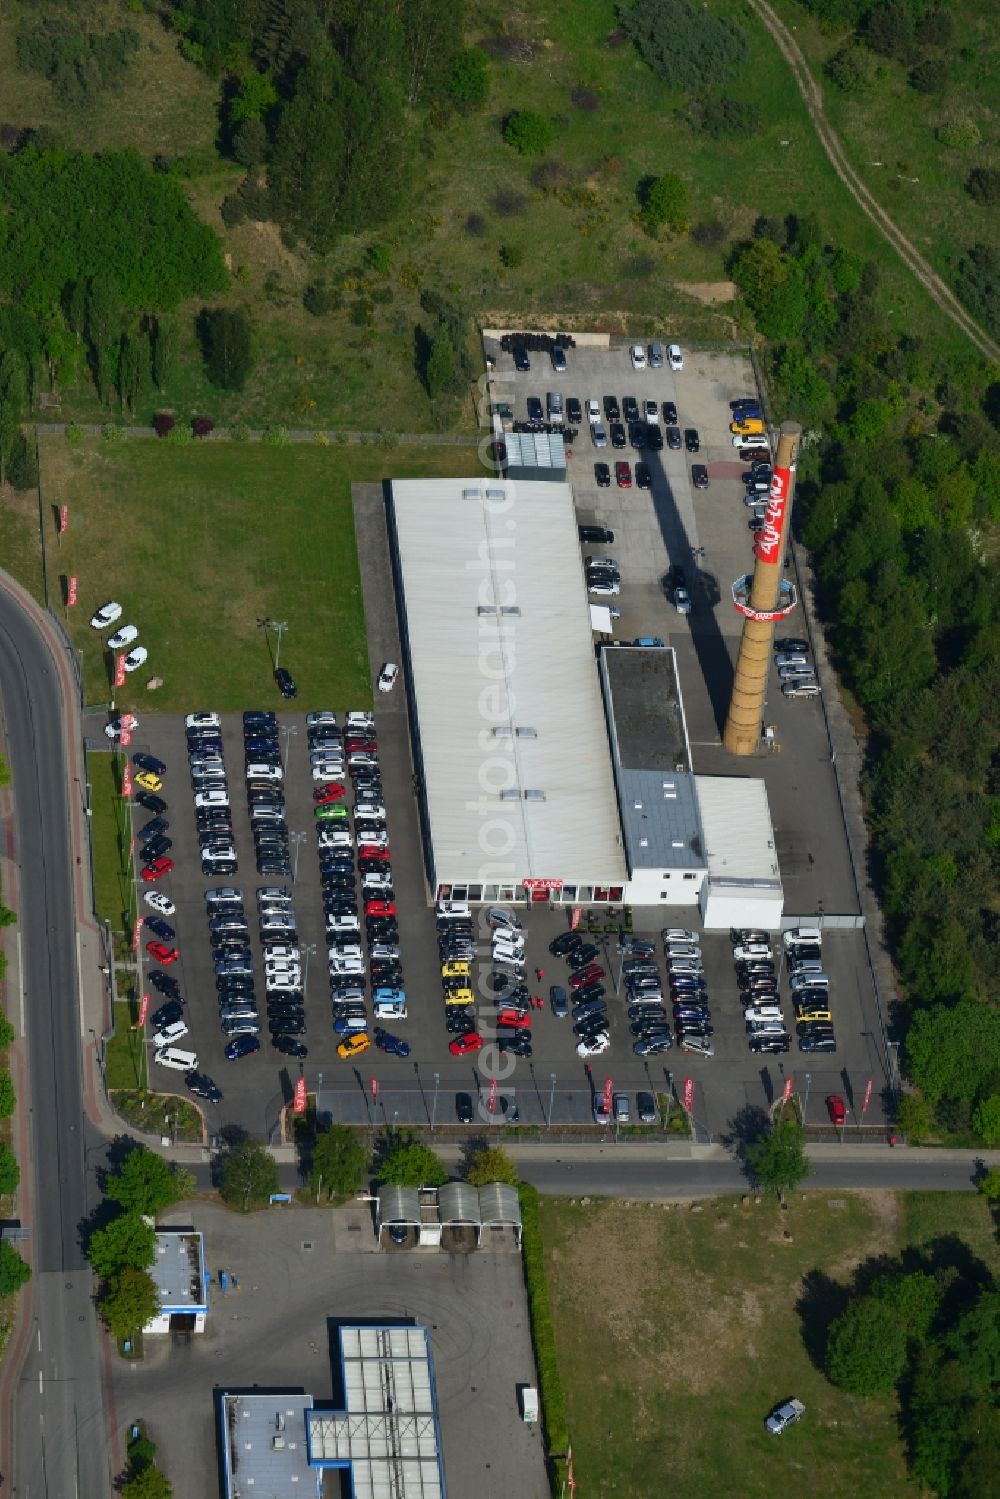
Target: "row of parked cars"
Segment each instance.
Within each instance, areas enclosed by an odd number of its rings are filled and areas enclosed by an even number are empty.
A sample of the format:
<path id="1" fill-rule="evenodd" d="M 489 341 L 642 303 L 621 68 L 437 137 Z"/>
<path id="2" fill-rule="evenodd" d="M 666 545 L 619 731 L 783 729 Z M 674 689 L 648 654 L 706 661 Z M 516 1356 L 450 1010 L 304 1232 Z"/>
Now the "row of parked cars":
<path id="1" fill-rule="evenodd" d="M 667 1015 L 662 983 L 655 959 L 655 948 L 652 940 L 635 938 L 622 939 L 623 968 L 634 1053 L 640 1056 L 654 1055 L 669 1049 L 675 1040 L 680 1050 L 706 1056 L 714 1056 L 713 1027 L 699 936 L 692 930 L 667 928 L 662 931 L 671 1013 Z"/>
<path id="2" fill-rule="evenodd" d="M 785 637 L 774 642 L 774 663 L 778 673 L 783 696 L 790 698 L 817 696 L 821 690 L 813 664 L 810 659 L 810 648 L 807 639 L 795 637 Z"/>
<path id="3" fill-rule="evenodd" d="M 790 1040 L 780 1002 L 778 973 L 767 931 L 744 929 L 731 931 L 732 950 L 740 1001 L 750 1050 L 755 1054 L 777 1054 L 789 1051 Z"/>
<path id="4" fill-rule="evenodd" d="M 571 931 L 560 935 L 549 944 L 550 954 L 565 959 L 569 969 L 570 1011 L 578 1056 L 586 1058 L 603 1054 L 610 1048 L 611 1043 L 604 969 L 598 962 L 599 949 L 579 933 Z M 557 999 L 553 993 L 553 1008 L 556 1009 Z"/>
<path id="5" fill-rule="evenodd" d="M 633 369 L 639 371 L 664 367 L 665 358 L 672 372 L 681 372 L 684 366 L 683 354 L 679 345 L 675 343 L 668 344 L 665 352 L 662 343 L 654 341 L 648 345 L 636 344 L 630 347 L 630 357 Z M 546 343 L 552 369 L 556 373 L 566 373 L 568 369 L 567 348 L 575 347 L 571 338 Z M 523 337 L 515 337 L 509 341 L 515 368 L 518 372 L 530 372 L 531 366 L 527 340 Z M 506 338 L 500 342 L 502 347 L 507 347 Z"/>
<path id="6" fill-rule="evenodd" d="M 571 425 L 578 426 L 585 413 L 593 447 L 600 449 L 610 447 L 622 451 L 628 446 L 637 451 L 686 450 L 690 455 L 700 452 L 700 435 L 697 429 L 689 427 L 682 430 L 678 423 L 677 407 L 673 401 L 658 402 L 649 398 L 640 404 L 634 396 L 623 396 L 620 405 L 617 396 L 605 395 L 601 403 L 595 398 L 588 398 L 584 408 L 576 398 L 566 400 L 566 413 Z M 536 398 L 528 398 L 529 420 L 532 415 L 532 401 L 541 413 L 541 402 Z M 558 397 L 557 411 L 561 409 L 561 397 Z M 549 421 L 553 419 L 550 404 Z M 551 402 L 552 393 L 546 398 Z"/>
<path id="7" fill-rule="evenodd" d="M 221 1029 L 227 1039 L 226 1056 L 231 1061 L 253 1054 L 260 1050 L 261 1022 L 257 1002 L 248 920 L 241 890 L 233 887 L 216 887 L 205 894 Z M 302 1038 L 306 1029 L 302 961 L 291 891 L 282 886 L 264 886 L 256 891 L 258 933 L 263 955 L 263 971 L 268 1028 L 272 1046 L 282 1054 L 303 1059 L 308 1051 Z"/>
<path id="8" fill-rule="evenodd" d="M 138 626 L 125 623 L 104 640 L 105 649 L 113 655 L 126 651 L 122 665 L 125 672 L 130 673 L 140 668 L 148 660 L 148 649 L 144 646 L 135 644 L 139 634 Z M 123 612 L 121 604 L 114 600 L 109 600 L 97 609 L 89 622 L 94 631 L 102 632 L 120 620 Z"/>
<path id="9" fill-rule="evenodd" d="M 792 1002 L 795 1010 L 798 1047 L 802 1053 L 835 1053 L 837 1049 L 830 999 L 830 980 L 822 965 L 822 932 L 817 928 L 799 928 L 784 933 L 783 939 Z"/>

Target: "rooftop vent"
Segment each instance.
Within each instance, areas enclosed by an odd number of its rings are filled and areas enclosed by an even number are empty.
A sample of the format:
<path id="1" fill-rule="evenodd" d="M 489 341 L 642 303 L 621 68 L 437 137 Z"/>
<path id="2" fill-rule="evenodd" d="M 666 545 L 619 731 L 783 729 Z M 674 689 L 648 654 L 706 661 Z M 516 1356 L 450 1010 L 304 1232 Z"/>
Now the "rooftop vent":
<path id="1" fill-rule="evenodd" d="M 504 801 L 520 800 L 520 791 L 516 788 L 508 788 L 500 791 L 500 799 Z"/>
<path id="2" fill-rule="evenodd" d="M 463 489 L 463 499 L 469 500 L 472 499 L 479 499 L 481 493 L 478 487 L 474 488 L 467 488 Z"/>
<path id="3" fill-rule="evenodd" d="M 518 726 L 515 731 L 518 738 L 537 739 L 538 735 L 537 730 L 532 727 L 524 727 Z"/>
<path id="4" fill-rule="evenodd" d="M 529 789 L 524 791 L 524 799 L 532 801 L 546 801 L 546 794 L 544 790 L 536 789 Z"/>

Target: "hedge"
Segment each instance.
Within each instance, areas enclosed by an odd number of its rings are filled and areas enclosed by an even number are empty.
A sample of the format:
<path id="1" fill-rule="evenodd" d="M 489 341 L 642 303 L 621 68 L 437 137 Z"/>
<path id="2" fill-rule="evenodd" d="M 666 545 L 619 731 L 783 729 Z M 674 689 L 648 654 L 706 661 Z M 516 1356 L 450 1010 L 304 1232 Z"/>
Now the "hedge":
<path id="1" fill-rule="evenodd" d="M 556 1350 L 548 1287 L 545 1273 L 543 1244 L 539 1219 L 538 1191 L 533 1186 L 523 1183 L 518 1187 L 522 1217 L 522 1254 L 539 1388 L 542 1422 L 554 1493 L 560 1494 L 565 1477 L 565 1464 L 562 1457 L 569 1445 L 565 1403 Z"/>

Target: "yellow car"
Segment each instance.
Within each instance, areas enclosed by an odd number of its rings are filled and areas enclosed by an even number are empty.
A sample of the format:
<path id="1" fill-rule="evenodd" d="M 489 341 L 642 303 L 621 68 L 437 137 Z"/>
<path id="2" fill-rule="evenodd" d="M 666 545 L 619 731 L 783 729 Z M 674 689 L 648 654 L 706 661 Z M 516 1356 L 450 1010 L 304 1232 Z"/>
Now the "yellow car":
<path id="1" fill-rule="evenodd" d="M 443 979 L 464 978 L 468 978 L 471 972 L 470 965 L 467 961 L 453 961 L 444 963 L 441 968 L 441 975 Z"/>
<path id="2" fill-rule="evenodd" d="M 828 1010 L 800 1009 L 797 1013 L 797 1021 L 802 1022 L 828 1022 L 832 1020 L 832 1013 Z"/>
<path id="3" fill-rule="evenodd" d="M 733 434 L 742 435 L 754 435 L 763 434 L 766 430 L 763 419 L 750 417 L 730 423 L 730 430 Z"/>
<path id="4" fill-rule="evenodd" d="M 371 1038 L 365 1032 L 358 1032 L 347 1037 L 338 1045 L 337 1050 L 339 1056 L 344 1059 L 350 1059 L 363 1053 L 371 1047 Z"/>
<path id="5" fill-rule="evenodd" d="M 459 988 L 445 993 L 445 1005 L 470 1005 L 474 1003 L 474 995 L 470 988 Z"/>
<path id="6" fill-rule="evenodd" d="M 158 792 L 162 790 L 163 784 L 162 779 L 158 776 L 148 771 L 141 771 L 134 776 L 135 783 L 144 789 L 154 792 Z"/>

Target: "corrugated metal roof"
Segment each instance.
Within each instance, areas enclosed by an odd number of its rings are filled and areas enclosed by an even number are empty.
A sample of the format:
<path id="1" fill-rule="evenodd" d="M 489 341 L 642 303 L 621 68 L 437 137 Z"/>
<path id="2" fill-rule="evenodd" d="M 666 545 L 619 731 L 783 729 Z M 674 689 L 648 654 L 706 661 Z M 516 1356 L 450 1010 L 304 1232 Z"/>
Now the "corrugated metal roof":
<path id="1" fill-rule="evenodd" d="M 393 1185 L 381 1185 L 378 1190 L 378 1219 L 380 1223 L 402 1222 L 411 1225 L 419 1225 L 421 1221 L 419 1192 L 417 1188 Z"/>
<path id="2" fill-rule="evenodd" d="M 524 479 L 537 474 L 539 479 L 564 481 L 566 468 L 565 444 L 563 436 L 557 433 L 524 433 L 510 432 L 504 434 L 503 440 L 506 446 L 508 472 L 512 478 Z"/>
<path id="3" fill-rule="evenodd" d="M 440 1187 L 438 1194 L 439 1214 L 441 1223 L 452 1225 L 461 1223 L 479 1225 L 481 1221 L 479 1195 L 476 1188 L 463 1181 L 447 1182 Z"/>
<path id="4" fill-rule="evenodd" d="M 780 871 L 764 780 L 754 778 L 697 776 L 695 779 L 710 880 L 749 881 L 780 885 Z"/>
<path id="5" fill-rule="evenodd" d="M 485 1185 L 479 1189 L 479 1196 L 481 1219 L 484 1225 L 499 1224 L 521 1226 L 522 1220 L 519 1195 L 516 1188 L 508 1183 L 494 1182 Z"/>
<path id="6" fill-rule="evenodd" d="M 526 877 L 561 879 L 568 883 L 622 883 L 626 872 L 571 489 L 564 484 L 462 479 L 394 482 L 393 513 L 405 610 L 412 700 L 417 721 L 437 882 L 518 881 Z"/>

